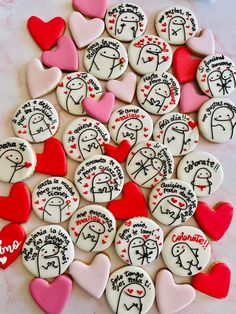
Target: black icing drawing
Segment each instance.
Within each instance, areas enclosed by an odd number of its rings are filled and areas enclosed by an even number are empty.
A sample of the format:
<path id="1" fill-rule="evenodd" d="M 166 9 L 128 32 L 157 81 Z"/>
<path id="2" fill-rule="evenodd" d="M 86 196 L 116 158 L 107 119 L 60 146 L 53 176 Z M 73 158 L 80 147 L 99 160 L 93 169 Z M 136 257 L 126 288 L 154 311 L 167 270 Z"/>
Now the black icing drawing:
<path id="1" fill-rule="evenodd" d="M 50 127 L 50 124 L 45 121 L 45 117 L 43 113 L 34 113 L 30 118 L 28 123 L 29 129 L 29 134 L 30 134 L 33 141 L 35 141 L 37 137 L 38 134 L 40 140 L 40 135 L 43 133 L 49 133 L 51 136 L 52 134 Z"/>
<path id="2" fill-rule="evenodd" d="M 83 159 L 85 159 L 95 154 L 99 154 L 99 150 L 102 155 L 103 153 L 103 151 L 101 146 L 98 140 L 99 136 L 98 132 L 95 129 L 91 128 L 87 128 L 80 133 L 78 139 L 78 148 Z"/>
<path id="3" fill-rule="evenodd" d="M 234 74 L 230 69 L 227 69 L 222 72 L 219 70 L 215 70 L 208 74 L 207 79 L 208 87 L 210 92 L 212 96 L 217 93 L 223 96 L 229 94 L 236 85 Z"/>
<path id="4" fill-rule="evenodd" d="M 117 34 L 121 34 L 125 32 L 131 33 L 133 38 L 136 38 L 137 36 L 137 32 L 139 28 L 140 16 L 139 14 L 134 12 L 128 11 L 123 11 L 118 17 L 116 21 L 115 28 L 115 35 Z"/>
<path id="5" fill-rule="evenodd" d="M 191 183 L 193 187 L 194 190 L 198 192 L 199 190 L 202 192 L 208 189 L 208 194 L 212 193 L 211 192 L 211 189 L 212 183 L 209 179 L 213 176 L 212 175 L 209 169 L 203 167 L 198 169 L 195 174 L 192 182 Z"/>
<path id="6" fill-rule="evenodd" d="M 196 248 L 193 248 L 188 244 L 184 242 L 180 242 L 175 244 L 172 248 L 172 255 L 177 258 L 176 264 L 181 268 L 182 268 L 188 271 L 188 275 L 192 275 L 192 268 L 194 267 L 198 270 L 202 270 L 202 267 L 198 265 L 200 264 L 198 252 L 200 250 Z"/>
<path id="7" fill-rule="evenodd" d="M 77 238 L 75 243 L 78 243 L 79 241 L 83 242 L 86 241 L 86 247 L 90 252 L 94 250 L 99 241 L 101 235 L 105 233 L 106 230 L 104 225 L 100 222 L 96 221 L 91 221 L 87 223 L 86 223 L 81 230 Z"/>
<path id="8" fill-rule="evenodd" d="M 159 248 L 157 242 L 154 240 L 149 239 L 145 241 L 144 239 L 140 237 L 136 237 L 130 241 L 128 248 L 128 256 L 131 263 L 137 265 L 141 264 L 141 265 L 149 263 L 156 258 L 159 254 Z"/>
<path id="9" fill-rule="evenodd" d="M 119 141 L 123 139 L 127 139 L 134 145 L 136 144 L 138 139 L 139 131 L 143 130 L 143 123 L 140 119 L 136 118 L 131 118 L 126 120 L 122 123 L 117 131 L 116 137 L 116 141 Z"/>
<path id="10" fill-rule="evenodd" d="M 142 103 L 142 105 L 145 105 L 145 103 L 149 103 L 149 105 L 156 107 L 156 113 L 159 113 L 166 101 L 171 95 L 169 84 L 162 82 L 161 82 L 152 86 L 150 90 Z"/>
<path id="11" fill-rule="evenodd" d="M 44 221 L 45 219 L 45 215 L 52 216 L 56 215 L 57 212 L 59 217 L 59 222 L 63 221 L 62 220 L 62 213 L 65 208 L 69 208 L 69 203 L 68 205 L 62 197 L 55 196 L 57 197 L 53 197 L 49 198 L 44 207 L 42 218 Z"/>
<path id="12" fill-rule="evenodd" d="M 233 137 L 235 125 L 236 125 L 236 122 L 234 121 L 235 115 L 234 111 L 230 108 L 225 106 L 215 108 L 211 115 L 211 121 L 210 125 L 211 129 L 211 137 L 214 141 L 215 137 L 220 138 L 221 133 L 222 135 L 225 140 L 230 139 Z"/>
<path id="13" fill-rule="evenodd" d="M 58 275 L 62 274 L 61 273 L 61 264 L 60 259 L 58 255 L 60 251 L 60 247 L 57 245 L 53 243 L 45 243 L 39 250 L 37 254 L 37 263 L 38 277 L 44 277 L 48 275 L 46 274 L 50 274 L 51 270 L 53 270 L 57 269 L 58 271 Z"/>
<path id="14" fill-rule="evenodd" d="M 87 83 L 83 78 L 75 77 L 67 82 L 66 87 L 68 90 L 69 88 L 69 92 L 66 99 L 66 107 L 68 112 L 72 112 L 79 108 L 78 106 L 82 106 L 81 104 L 82 100 L 86 97 L 88 97 L 88 90 Z M 84 109 L 82 109 L 82 113 L 84 113 Z"/>
<path id="15" fill-rule="evenodd" d="M 7 171 L 11 172 L 10 173 L 10 177 L 8 182 L 11 183 L 17 171 L 19 171 L 25 168 L 24 159 L 22 153 L 16 149 L 9 149 L 5 151 L 0 155 L 0 159 L 3 163 L 2 170 L 6 167 Z"/>
<path id="16" fill-rule="evenodd" d="M 186 21 L 182 16 L 175 16 L 170 19 L 168 27 L 168 37 L 170 42 L 173 38 L 174 41 L 176 37 L 184 38 L 183 39 L 185 42 L 186 40 L 186 31 L 185 27 Z"/>
<path id="17" fill-rule="evenodd" d="M 93 202 L 96 202 L 96 198 L 97 194 L 98 196 L 102 194 L 108 194 L 109 196 L 109 200 L 112 200 L 113 186 L 111 186 L 111 182 L 112 178 L 111 174 L 104 171 L 103 172 L 96 174 L 92 179 L 91 188 L 90 190 L 93 196 Z"/>
<path id="18" fill-rule="evenodd" d="M 154 69 L 156 72 L 160 64 L 167 61 L 166 59 L 160 60 L 160 55 L 163 51 L 163 50 L 159 45 L 148 43 L 149 44 L 145 44 L 140 50 L 139 55 L 138 53 L 137 65 L 140 65 L 141 63 L 145 64 L 154 61 L 155 65 Z"/>

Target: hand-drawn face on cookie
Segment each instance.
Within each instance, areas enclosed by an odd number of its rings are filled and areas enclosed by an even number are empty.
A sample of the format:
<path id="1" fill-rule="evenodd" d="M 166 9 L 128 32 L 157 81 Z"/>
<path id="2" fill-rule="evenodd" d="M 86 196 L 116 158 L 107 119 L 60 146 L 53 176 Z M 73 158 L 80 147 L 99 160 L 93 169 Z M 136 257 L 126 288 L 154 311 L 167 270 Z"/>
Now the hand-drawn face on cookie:
<path id="1" fill-rule="evenodd" d="M 102 251 L 108 248 L 112 242 L 115 236 L 116 228 L 116 222 L 114 216 L 105 208 L 101 206 L 95 205 L 90 205 L 76 211 L 72 217 L 70 221 L 69 227 L 69 231 L 72 239 L 75 244 L 81 249 L 88 252 L 97 252 Z"/>
<path id="2" fill-rule="evenodd" d="M 30 142 L 42 142 L 53 136 L 56 132 L 58 128 L 59 124 L 59 118 L 56 110 L 50 102 L 46 100 L 40 99 L 33 99 L 27 101 L 17 108 L 12 120 L 13 129 L 17 136 Z"/>
<path id="3" fill-rule="evenodd" d="M 147 273 L 141 268 L 133 266 L 127 266 L 119 269 L 112 273 L 108 281 L 106 291 L 106 297 L 109 304 L 113 312 L 118 314 L 131 313 L 137 313 L 141 314 L 148 313 L 153 303 L 155 296 L 155 289 L 151 279 Z"/>
<path id="4" fill-rule="evenodd" d="M 236 118 L 236 108 L 234 104 L 231 100 L 223 98 L 214 98 L 209 100 L 203 104 L 199 111 L 198 118 L 199 127 L 204 137 L 208 140 L 212 142 L 220 143 L 229 141 L 233 137 L 235 132 Z"/>
<path id="5" fill-rule="evenodd" d="M 36 229 L 29 235 L 24 244 L 22 251 L 22 260 L 24 265 L 28 270 L 30 272 L 37 277 L 46 278 L 51 278 L 56 277 L 64 273 L 69 266 L 72 262 L 74 258 L 74 247 L 69 235 L 65 229 L 60 226 L 56 225 L 46 225 L 48 226 L 43 226 Z"/>
<path id="6" fill-rule="evenodd" d="M 194 227 L 188 226 L 181 226 L 172 230 L 167 236 L 165 240 L 162 252 L 162 256 L 164 261 L 166 265 L 170 270 L 170 271 L 179 276 L 192 276 L 202 271 L 206 267 L 209 262 L 211 255 L 211 250 L 210 245 L 204 233 L 199 229 Z"/>
<path id="7" fill-rule="evenodd" d="M 123 140 L 128 140 L 131 145 L 134 145 L 141 142 L 149 139 L 152 135 L 153 125 L 151 117 L 143 110 L 136 106 L 128 105 L 114 111 L 110 118 L 108 126 L 112 138 L 116 143 L 120 143 Z"/>
<path id="8" fill-rule="evenodd" d="M 127 67 L 128 63 L 128 57 L 125 49 L 123 45 L 118 41 L 114 39 L 110 38 L 101 38 L 89 45 L 86 50 L 84 56 L 84 62 L 86 70 L 99 79 L 106 80 L 118 78 L 120 76 L 124 73 Z"/>
<path id="9" fill-rule="evenodd" d="M 98 121 L 91 118 L 78 118 L 71 122 L 67 127 L 64 132 L 63 139 L 63 144 L 67 154 L 69 157 L 81 163 L 85 158 L 86 159 L 97 154 L 104 154 L 103 144 L 110 141 L 110 136 L 108 131 L 104 125 Z"/>
<path id="10" fill-rule="evenodd" d="M 172 51 L 169 45 L 159 37 L 152 35 L 145 35 L 133 40 L 130 45 L 128 50 L 129 60 L 130 64 L 134 70 L 138 73 L 144 75 L 156 71 L 160 74 L 168 70 L 171 64 L 172 60 Z"/>
<path id="11" fill-rule="evenodd" d="M 101 86 L 99 82 L 95 77 L 88 73 L 84 72 L 75 72 L 73 73 L 67 74 L 59 84 L 57 88 L 57 97 L 62 108 L 68 112 L 75 115 L 85 115 L 86 113 L 82 106 L 82 100 L 86 97 L 90 97 L 94 99 L 94 100 L 98 100 L 102 94 L 102 90 Z"/>
<path id="12" fill-rule="evenodd" d="M 180 45 L 184 44 L 187 40 L 195 35 L 198 29 L 198 23 L 195 16 L 192 11 L 187 8 L 180 6 L 175 6 L 164 9 L 160 12 L 156 18 L 156 28 L 158 35 L 169 43 L 175 45 Z"/>
<path id="13" fill-rule="evenodd" d="M 169 113 L 165 115 L 157 121 L 155 125 L 153 134 L 154 140 L 167 146 L 170 150 L 173 156 L 177 156 L 184 155 L 192 151 L 196 146 L 198 142 L 199 138 L 199 133 L 197 125 L 190 117 L 184 114 L 173 112 L 174 113 Z"/>
<path id="14" fill-rule="evenodd" d="M 235 66 L 231 60 L 227 57 L 223 55 L 217 54 L 215 55 L 208 56 L 202 60 L 202 61 L 199 65 L 197 72 L 197 80 L 199 85 L 201 89 L 207 96 L 212 97 L 225 97 L 231 93 L 234 89 L 236 85 L 236 70 Z"/>

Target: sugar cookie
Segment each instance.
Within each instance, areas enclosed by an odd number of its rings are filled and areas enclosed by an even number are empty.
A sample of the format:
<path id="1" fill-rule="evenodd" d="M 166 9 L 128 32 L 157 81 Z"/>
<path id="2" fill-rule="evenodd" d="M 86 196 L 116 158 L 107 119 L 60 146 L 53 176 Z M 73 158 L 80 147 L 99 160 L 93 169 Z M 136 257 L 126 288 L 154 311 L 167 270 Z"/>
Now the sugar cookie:
<path id="1" fill-rule="evenodd" d="M 73 215 L 70 220 L 69 226 L 69 230 L 72 241 L 81 249 L 88 252 L 99 252 L 104 250 L 108 248 L 111 244 L 115 236 L 116 230 L 116 221 L 112 213 L 105 208 L 101 206 L 95 205 L 88 205 L 76 211 Z"/>

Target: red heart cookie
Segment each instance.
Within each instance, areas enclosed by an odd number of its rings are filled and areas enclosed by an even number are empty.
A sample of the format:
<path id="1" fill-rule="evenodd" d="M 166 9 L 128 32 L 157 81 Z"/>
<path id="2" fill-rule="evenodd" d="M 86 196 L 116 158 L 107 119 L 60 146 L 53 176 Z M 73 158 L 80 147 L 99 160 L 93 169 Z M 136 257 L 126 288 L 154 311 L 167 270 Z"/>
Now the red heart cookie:
<path id="1" fill-rule="evenodd" d="M 198 58 L 192 58 L 192 57 L 189 51 L 184 47 L 180 47 L 175 50 L 175 52 L 173 56 L 173 69 L 176 77 L 180 84 L 186 83 L 192 81 L 196 78 L 196 74 L 198 66 L 202 60 Z"/>
<path id="2" fill-rule="evenodd" d="M 49 139 L 45 141 L 45 144 L 43 153 L 38 153 L 36 154 L 37 160 L 37 162 L 35 170 L 37 172 L 54 176 L 65 176 L 67 173 L 67 161 L 66 154 L 63 147 L 61 143 L 58 139 L 54 138 L 49 138 Z"/>
<path id="3" fill-rule="evenodd" d="M 106 154 L 121 163 L 125 162 L 125 160 L 126 160 L 131 148 L 131 146 L 128 140 L 123 140 L 117 147 L 113 145 L 109 144 L 104 144 L 104 149 Z"/>
<path id="4" fill-rule="evenodd" d="M 0 253 L 0 268 L 5 269 L 15 260 L 20 253 L 26 237 L 24 229 L 19 225 L 14 223 L 10 223 L 3 228 L 0 233 L 0 242 L 1 246 L 0 247 L 1 248 Z"/>
<path id="5" fill-rule="evenodd" d="M 218 299 L 226 298 L 228 294 L 230 286 L 231 272 L 230 268 L 224 263 L 217 263 L 212 266 L 212 267 L 209 273 L 205 273 L 203 272 L 196 275 L 192 278 L 192 286 L 197 290 L 201 291 L 201 292 Z"/>
<path id="6" fill-rule="evenodd" d="M 27 222 L 28 219 L 31 211 L 31 198 L 30 191 L 28 187 L 25 183 L 21 182 L 18 182 L 13 185 L 10 192 L 9 196 L 5 197 L 4 196 L 0 196 L 0 217 L 6 220 L 8 220 L 17 223 L 23 223 Z"/>
<path id="7" fill-rule="evenodd" d="M 122 192 L 124 196 L 120 199 L 109 202 L 107 207 L 112 213 L 116 219 L 125 220 L 129 219 L 130 218 L 142 216 L 144 217 L 148 217 L 148 209 L 144 195 L 142 191 L 136 183 L 132 182 L 129 182 L 124 185 Z"/>
<path id="8" fill-rule="evenodd" d="M 232 219 L 233 215 L 234 208 L 233 205 L 227 202 L 224 202 L 215 207 L 214 209 L 210 207 L 207 203 L 203 202 L 199 202 L 196 210 L 194 215 L 197 222 L 204 232 L 208 235 L 214 240 L 217 241 L 222 238 L 225 233 L 229 227 L 230 224 Z"/>
<path id="9" fill-rule="evenodd" d="M 39 18 L 35 16 L 31 16 L 28 20 L 27 25 L 27 27 L 33 38 L 41 48 L 43 50 L 48 50 L 54 46 L 59 38 L 63 35 L 64 31 L 65 31 L 66 23 L 63 18 L 59 17 L 56 17 L 51 20 L 47 22 L 45 22 Z"/>

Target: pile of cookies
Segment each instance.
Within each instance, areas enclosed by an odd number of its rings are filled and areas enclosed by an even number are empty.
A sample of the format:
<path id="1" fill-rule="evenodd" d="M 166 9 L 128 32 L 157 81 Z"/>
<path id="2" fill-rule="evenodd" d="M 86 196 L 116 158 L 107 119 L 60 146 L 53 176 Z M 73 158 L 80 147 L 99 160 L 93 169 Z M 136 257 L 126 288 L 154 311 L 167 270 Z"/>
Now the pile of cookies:
<path id="1" fill-rule="evenodd" d="M 75 10 L 69 17 L 68 24 L 71 36 L 64 34 L 66 23 L 61 17 L 56 17 L 47 23 L 34 16 L 30 17 L 27 24 L 30 34 L 43 51 L 40 60 L 35 58 L 28 64 L 26 73 L 30 99 L 18 107 L 12 119 L 12 124 L 16 137 L 10 137 L 0 141 L 0 181 L 13 183 L 9 196 L 0 198 L 1 217 L 12 222 L 1 230 L 0 268 L 6 269 L 21 252 L 22 261 L 27 270 L 35 276 L 30 285 L 30 294 L 45 313 L 61 313 L 70 295 L 72 288 L 72 277 L 75 282 L 95 298 L 100 298 L 106 289 L 106 299 L 114 313 L 148 313 L 155 299 L 160 313 L 176 313 L 195 300 L 195 289 L 216 298 L 225 298 L 228 294 L 230 283 L 230 269 L 225 263 L 215 262 L 208 273 L 204 272 L 211 260 L 211 247 L 207 236 L 216 241 L 222 238 L 230 225 L 233 214 L 233 206 L 225 201 L 213 209 L 197 197 L 206 197 L 217 191 L 223 180 L 223 167 L 215 157 L 206 151 L 198 151 L 199 133 L 210 142 L 221 143 L 231 140 L 235 133 L 236 117 L 236 107 L 227 97 L 236 87 L 236 67 L 227 56 L 215 53 L 213 33 L 207 28 L 199 31 L 197 19 L 191 10 L 178 5 L 163 10 L 157 14 L 155 25 L 158 36 L 145 33 L 148 19 L 141 7 L 131 3 L 121 3 L 109 9 L 106 0 L 87 1 L 83 0 L 73 0 L 73 6 Z M 54 137 L 60 125 L 58 112 L 48 100 L 41 98 L 55 90 L 60 106 L 68 113 L 75 116 L 64 130 L 62 142 Z M 32 231 L 27 237 L 20 224 L 28 221 L 31 207 L 41 220 L 48 223 Z M 109 257 L 104 252 L 113 243 L 118 256 L 126 265 L 110 274 L 111 264 Z M 155 285 L 143 266 L 154 262 L 161 255 L 167 268 L 157 271 Z M 75 260 L 75 246 L 86 252 L 98 252 L 90 265 Z M 47 178 L 37 184 L 31 192 L 23 181 L 35 172 L 47 174 Z M 67 179 L 67 156 L 78 163 L 74 176 L 74 183 Z M 179 276 L 193 276 L 191 284 L 176 285 L 172 274 Z M 84 48 L 84 65 L 87 72 L 79 72 L 78 49 Z M 43 153 L 36 153 L 32 144 L 43 143 L 45 147 Z M 193 215 L 201 229 L 185 224 Z M 177 167 L 177 178 L 173 178 L 176 161 L 173 157 L 182 157 Z M 198 123 L 187 114 L 198 111 Z M 150 189 L 148 205 L 142 188 Z M 79 208 L 81 198 L 89 202 L 87 206 Z M 69 221 L 68 232 L 59 224 Z M 170 226 L 168 233 L 164 238 L 163 226 Z M 116 98 L 124 104 L 115 109 Z M 106 92 L 102 87 L 99 80 L 106 81 Z M 101 37 L 105 28 L 110 37 Z M 57 277 L 51 284 L 44 279 Z M 131 181 L 125 184 L 125 172 Z M 128 64 L 135 71 L 127 73 Z M 128 50 L 122 42 L 129 43 Z M 63 275 L 68 270 L 71 277 Z M 167 72 L 173 66 L 173 74 Z M 136 92 L 137 103 L 133 105 Z"/>

